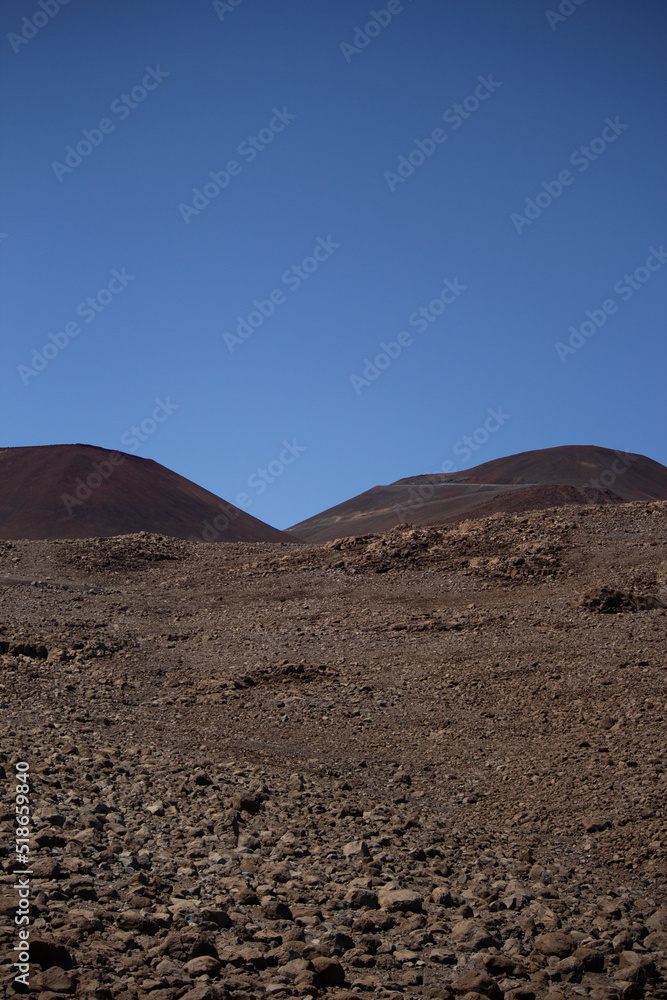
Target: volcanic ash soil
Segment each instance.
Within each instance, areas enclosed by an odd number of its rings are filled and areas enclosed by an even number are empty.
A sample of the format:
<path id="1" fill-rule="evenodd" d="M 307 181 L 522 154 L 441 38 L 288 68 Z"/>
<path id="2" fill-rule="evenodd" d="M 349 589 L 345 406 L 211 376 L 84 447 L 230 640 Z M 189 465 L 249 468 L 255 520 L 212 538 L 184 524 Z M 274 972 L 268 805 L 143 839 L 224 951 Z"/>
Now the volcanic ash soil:
<path id="1" fill-rule="evenodd" d="M 33 816 L 31 904 L 31 994 L 43 999 L 140 1000 L 307 997 L 484 998 L 667 998 L 667 851 L 665 749 L 666 502 L 504 514 L 441 528 L 410 528 L 318 545 L 243 544 L 202 545 L 146 534 L 107 539 L 0 543 L 2 709 L 7 734 L 0 764 L 3 779 L 0 902 L 0 953 L 8 957 L 15 944 L 14 763 L 29 762 Z M 13 973 L 5 960 L 0 989 L 14 996 Z"/>

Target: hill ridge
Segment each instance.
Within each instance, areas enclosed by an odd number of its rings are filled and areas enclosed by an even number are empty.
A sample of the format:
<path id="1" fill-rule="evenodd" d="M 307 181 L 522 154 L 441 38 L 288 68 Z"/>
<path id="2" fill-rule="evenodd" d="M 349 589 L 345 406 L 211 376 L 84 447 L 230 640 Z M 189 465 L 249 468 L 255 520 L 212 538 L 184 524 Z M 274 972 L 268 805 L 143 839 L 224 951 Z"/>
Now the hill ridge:
<path id="1" fill-rule="evenodd" d="M 79 443 L 66 445 L 47 445 L 0 449 L 0 539 L 38 539 L 108 537 L 146 531 L 194 541 L 294 542 L 294 539 L 154 460 L 114 450 Z"/>

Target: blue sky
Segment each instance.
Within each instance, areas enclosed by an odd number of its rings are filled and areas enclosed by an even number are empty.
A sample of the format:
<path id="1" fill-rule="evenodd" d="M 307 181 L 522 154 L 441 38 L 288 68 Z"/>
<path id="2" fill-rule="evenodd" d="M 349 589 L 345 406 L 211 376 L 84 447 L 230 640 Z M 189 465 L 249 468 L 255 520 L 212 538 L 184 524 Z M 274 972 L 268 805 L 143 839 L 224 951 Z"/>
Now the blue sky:
<path id="1" fill-rule="evenodd" d="M 412 0 L 327 4 L 322 0 L 208 2 L 7 0 L 2 9 L 2 268 L 3 362 L 1 437 L 2 446 L 84 442 L 152 458 L 230 501 L 245 493 L 250 514 L 283 528 L 375 485 L 441 469 L 448 460 L 458 469 L 520 451 L 565 444 L 592 444 L 643 453 L 666 464 L 665 413 L 665 8 L 651 0 L 542 3 L 531 0 Z M 476 442 L 469 461 L 461 461 L 465 436 Z"/>

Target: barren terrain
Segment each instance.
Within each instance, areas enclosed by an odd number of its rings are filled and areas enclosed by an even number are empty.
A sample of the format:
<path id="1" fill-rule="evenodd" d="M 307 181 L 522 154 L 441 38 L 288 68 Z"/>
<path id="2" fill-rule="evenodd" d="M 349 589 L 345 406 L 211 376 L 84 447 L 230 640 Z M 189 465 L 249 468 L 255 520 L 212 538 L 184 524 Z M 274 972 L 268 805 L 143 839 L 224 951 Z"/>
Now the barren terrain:
<path id="1" fill-rule="evenodd" d="M 0 900 L 0 953 L 10 955 L 15 943 L 14 764 L 27 761 L 31 777 L 31 993 L 45 1000 L 68 996 L 99 1000 L 202 1000 L 304 996 L 422 998 L 667 998 L 667 841 L 665 753 L 665 632 L 667 597 L 667 502 L 635 502 L 507 513 L 440 527 L 410 527 L 317 545 L 257 543 L 202 544 L 151 534 L 81 540 L 0 542 L 2 704 L 5 727 Z M 10 997 L 16 988 L 7 962 L 0 985 Z"/>
<path id="2" fill-rule="evenodd" d="M 427 526 L 461 522 L 467 518 L 477 519 L 501 512 L 514 513 L 570 505 L 620 503 L 624 501 L 667 500 L 667 467 L 645 456 L 593 446 L 572 445 L 535 450 L 499 458 L 466 470 L 408 477 L 387 485 L 376 486 L 300 522 L 286 530 L 297 540 L 322 543 L 347 535 L 387 531 L 404 522 Z M 443 467 L 451 466 L 453 462 L 444 462 Z"/>
<path id="3" fill-rule="evenodd" d="M 83 444 L 0 448 L 0 539 L 69 539 L 128 534 L 147 531 L 195 541 L 266 542 L 291 541 L 282 532 L 155 461 L 134 455 Z"/>

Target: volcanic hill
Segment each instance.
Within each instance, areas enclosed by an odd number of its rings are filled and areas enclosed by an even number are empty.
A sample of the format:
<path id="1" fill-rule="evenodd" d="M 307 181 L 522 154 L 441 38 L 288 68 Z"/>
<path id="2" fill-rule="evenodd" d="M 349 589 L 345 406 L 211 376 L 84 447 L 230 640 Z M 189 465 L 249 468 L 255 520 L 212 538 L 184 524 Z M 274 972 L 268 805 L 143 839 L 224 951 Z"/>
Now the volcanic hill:
<path id="1" fill-rule="evenodd" d="M 667 468 L 645 456 L 593 446 L 563 446 L 525 452 L 491 461 L 465 471 L 414 476 L 376 487 L 313 516 L 287 529 L 293 537 L 313 543 L 321 543 L 343 537 L 390 530 L 403 522 L 427 526 L 461 521 L 471 517 L 484 517 L 500 512 L 517 512 L 576 504 L 616 504 L 628 501 L 667 500 Z"/>
<path id="2" fill-rule="evenodd" d="M 190 540 L 236 542 L 295 542 L 294 538 L 272 527 L 154 461 L 89 445 L 73 444 L 0 449 L 0 539 L 75 539 L 133 534 L 144 531 Z"/>

